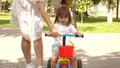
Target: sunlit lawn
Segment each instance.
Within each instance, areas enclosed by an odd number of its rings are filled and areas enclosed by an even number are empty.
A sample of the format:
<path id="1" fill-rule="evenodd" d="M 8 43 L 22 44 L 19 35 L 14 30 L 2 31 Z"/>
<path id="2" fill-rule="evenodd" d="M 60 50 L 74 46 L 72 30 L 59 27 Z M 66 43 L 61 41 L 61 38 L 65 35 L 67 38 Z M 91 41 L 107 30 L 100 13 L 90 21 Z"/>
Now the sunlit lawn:
<path id="1" fill-rule="evenodd" d="M 78 31 L 80 31 L 90 33 L 105 33 L 109 32 L 112 33 L 113 32 L 120 33 L 120 21 L 119 23 L 120 19 L 113 19 L 113 23 L 109 24 L 111 23 L 108 24 L 107 22 L 107 18 L 102 16 L 103 17 L 98 16 L 100 17 L 90 16 L 90 17 L 84 18 L 82 25 L 80 19 L 81 18 L 76 18 L 77 26 Z M 9 19 L 1 19 L 4 18 L 10 18 L 10 14 L 5 14 L 7 15 L 3 14 L 0 14 L 0 25 L 5 26 L 11 27 L 12 26 Z M 48 30 L 49 29 L 47 25 L 46 25 L 44 21 L 43 25 L 43 29 L 46 30 Z M 52 18 L 52 21 L 54 21 L 54 18 Z"/>
<path id="2" fill-rule="evenodd" d="M 84 18 L 84 20 L 82 24 L 81 25 L 81 21 L 79 20 L 77 20 L 77 27 L 79 31 L 91 33 L 95 33 L 95 32 L 99 33 L 104 32 L 109 32 L 107 33 L 112 32 L 120 32 L 120 21 L 119 23 L 120 19 L 113 19 L 113 23 L 107 23 L 107 18 L 105 17 L 90 17 L 88 18 Z"/>
<path id="3" fill-rule="evenodd" d="M 2 13 L 1 15 L 0 13 L 0 18 L 10 18 L 10 13 Z"/>

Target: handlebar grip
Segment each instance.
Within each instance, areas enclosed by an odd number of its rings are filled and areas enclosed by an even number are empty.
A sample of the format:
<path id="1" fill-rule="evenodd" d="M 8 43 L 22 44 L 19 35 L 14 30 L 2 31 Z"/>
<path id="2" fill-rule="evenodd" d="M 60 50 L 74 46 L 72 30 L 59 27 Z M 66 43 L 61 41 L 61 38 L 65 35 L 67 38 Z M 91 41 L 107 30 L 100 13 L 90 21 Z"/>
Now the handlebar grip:
<path id="1" fill-rule="evenodd" d="M 74 37 L 82 37 L 83 39 L 84 35 L 83 33 L 82 36 L 75 35 L 77 36 Z"/>
<path id="2" fill-rule="evenodd" d="M 46 36 L 54 36 L 51 34 L 52 35 L 48 35 L 46 32 L 45 35 Z"/>
<path id="3" fill-rule="evenodd" d="M 81 37 L 82 37 L 83 39 L 84 35 L 83 33 Z"/>
<path id="4" fill-rule="evenodd" d="M 46 34 L 45 32 L 45 36 L 49 36 Z"/>

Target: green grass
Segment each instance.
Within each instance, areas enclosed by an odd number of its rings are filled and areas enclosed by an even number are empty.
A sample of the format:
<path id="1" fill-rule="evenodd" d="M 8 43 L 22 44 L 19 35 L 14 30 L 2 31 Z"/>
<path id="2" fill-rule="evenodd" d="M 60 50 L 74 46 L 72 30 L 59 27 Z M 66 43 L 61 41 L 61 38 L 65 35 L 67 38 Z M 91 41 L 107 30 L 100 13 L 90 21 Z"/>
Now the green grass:
<path id="1" fill-rule="evenodd" d="M 0 25 L 4 26 L 8 26 L 8 27 L 12 26 L 10 22 L 10 20 L 1 20 L 0 18 Z"/>
<path id="2" fill-rule="evenodd" d="M 115 32 L 120 33 L 120 29 L 119 26 L 120 28 L 120 23 L 115 22 L 111 24 L 109 24 L 105 22 L 101 23 L 84 23 L 81 28 L 81 24 L 78 24 L 79 28 L 78 26 L 78 31 L 86 32 L 91 33 L 101 33 L 106 32 L 104 33 L 109 33 L 113 32 L 111 33 Z"/>
<path id="3" fill-rule="evenodd" d="M 77 18 L 77 22 L 76 20 L 77 24 L 77 30 L 81 32 L 92 33 L 120 33 L 120 21 L 119 23 L 120 19 L 113 19 L 113 23 L 109 24 L 111 23 L 107 23 L 107 18 L 102 16 L 97 17 L 93 16 L 89 16 L 91 17 L 84 18 L 84 20 L 82 24 L 81 23 L 80 18 Z M 5 26 L 11 27 L 12 26 L 10 22 L 10 20 L 6 19 L 0 19 L 0 25 Z M 0 14 L 0 18 L 10 18 L 10 14 Z M 43 24 L 43 28 L 44 30 L 48 30 L 49 29 L 47 25 L 44 23 Z"/>
<path id="4" fill-rule="evenodd" d="M 10 18 L 10 13 L 2 13 L 1 15 L 0 13 L 0 18 Z"/>
<path id="5" fill-rule="evenodd" d="M 81 24 L 79 19 L 77 19 L 77 23 L 78 31 L 80 31 L 90 33 L 114 33 L 112 32 L 120 33 L 120 21 L 119 23 L 120 19 L 113 19 L 113 23 L 108 23 L 106 22 L 107 18 L 105 17 L 87 17 L 89 18 L 84 18 L 84 20 L 82 24 Z"/>

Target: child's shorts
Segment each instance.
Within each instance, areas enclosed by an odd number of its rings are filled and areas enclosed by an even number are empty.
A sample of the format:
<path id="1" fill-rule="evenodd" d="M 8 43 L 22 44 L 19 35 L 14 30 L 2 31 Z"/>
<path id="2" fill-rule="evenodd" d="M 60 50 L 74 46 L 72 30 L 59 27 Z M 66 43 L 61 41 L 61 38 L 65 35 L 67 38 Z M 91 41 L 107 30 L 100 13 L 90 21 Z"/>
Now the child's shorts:
<path id="1" fill-rule="evenodd" d="M 58 48 L 59 44 L 53 44 L 52 47 L 52 51 L 58 51 Z"/>

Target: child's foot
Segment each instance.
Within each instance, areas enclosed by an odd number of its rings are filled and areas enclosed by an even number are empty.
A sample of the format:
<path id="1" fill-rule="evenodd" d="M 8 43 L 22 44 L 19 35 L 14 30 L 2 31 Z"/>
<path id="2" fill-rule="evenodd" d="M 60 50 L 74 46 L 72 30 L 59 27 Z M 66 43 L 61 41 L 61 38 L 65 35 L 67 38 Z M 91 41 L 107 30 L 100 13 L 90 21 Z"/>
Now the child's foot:
<path id="1" fill-rule="evenodd" d="M 26 64 L 26 68 L 35 68 L 33 64 L 31 62 L 30 64 Z"/>

